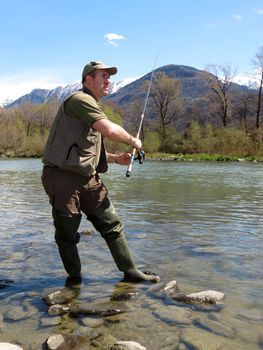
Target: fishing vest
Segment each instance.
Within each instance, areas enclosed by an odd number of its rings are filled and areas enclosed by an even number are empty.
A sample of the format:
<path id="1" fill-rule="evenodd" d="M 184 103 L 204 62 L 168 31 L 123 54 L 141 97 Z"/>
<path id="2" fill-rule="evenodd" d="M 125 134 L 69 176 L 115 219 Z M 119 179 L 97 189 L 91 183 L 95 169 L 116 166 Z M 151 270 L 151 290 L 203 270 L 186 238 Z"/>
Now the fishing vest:
<path id="1" fill-rule="evenodd" d="M 102 134 L 86 124 L 80 119 L 69 116 L 64 110 L 65 102 L 73 95 L 83 93 L 79 91 L 73 94 L 65 101 L 62 104 L 56 116 L 50 131 L 43 156 L 43 164 L 49 166 L 70 171 L 89 177 L 99 173 L 106 172 L 108 168 Z"/>

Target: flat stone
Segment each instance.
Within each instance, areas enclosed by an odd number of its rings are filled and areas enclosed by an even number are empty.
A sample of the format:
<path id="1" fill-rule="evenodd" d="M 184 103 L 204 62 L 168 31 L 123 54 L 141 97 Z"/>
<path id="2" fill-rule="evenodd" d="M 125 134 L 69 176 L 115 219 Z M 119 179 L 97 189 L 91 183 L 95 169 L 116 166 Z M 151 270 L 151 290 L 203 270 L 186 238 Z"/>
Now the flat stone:
<path id="1" fill-rule="evenodd" d="M 168 306 L 163 306 L 161 309 L 153 311 L 153 315 L 157 318 L 169 324 L 176 325 L 188 325 L 192 323 L 192 312 L 189 310 L 185 308 L 178 307 L 174 305 L 170 305 Z"/>
<path id="2" fill-rule="evenodd" d="M 66 304 L 75 299 L 78 293 L 78 291 L 74 291 L 67 288 L 59 290 L 46 294 L 43 298 L 43 299 L 47 305 L 52 306 L 50 305 L 61 304 Z"/>
<path id="3" fill-rule="evenodd" d="M 75 335 L 73 334 L 69 336 L 65 336 L 58 334 L 57 334 L 50 337 L 46 340 L 45 345 L 48 350 L 57 350 L 55 349 L 64 350 L 91 350 L 89 337 L 82 335 Z"/>
<path id="4" fill-rule="evenodd" d="M 221 302 L 224 297 L 224 293 L 212 290 L 208 290 L 197 293 L 188 294 L 180 293 L 175 293 L 171 296 L 174 300 L 181 301 L 187 303 L 203 303 L 216 304 Z"/>
<path id="5" fill-rule="evenodd" d="M 69 316 L 88 315 L 96 315 L 107 316 L 114 315 L 126 312 L 125 308 L 121 306 L 116 306 L 109 303 L 89 303 L 91 304 L 83 305 L 75 305 L 69 309 Z"/>
<path id="6" fill-rule="evenodd" d="M 50 326 L 59 325 L 62 321 L 60 317 L 58 316 L 56 317 L 45 317 L 41 318 L 41 322 L 40 320 L 42 326 Z"/>
<path id="7" fill-rule="evenodd" d="M 227 326 L 215 320 L 213 320 L 205 318 L 201 319 L 199 318 L 193 323 L 199 327 L 205 329 L 214 334 L 227 338 L 232 339 L 236 338 L 237 334 L 236 330 L 232 327 Z"/>
<path id="8" fill-rule="evenodd" d="M 139 343 L 131 341 L 118 341 L 112 346 L 111 346 L 109 350 L 145 350 L 147 349 L 139 344 Z"/>
<path id="9" fill-rule="evenodd" d="M 126 301 L 132 299 L 133 299 L 139 296 L 139 292 L 135 291 L 136 292 L 126 292 L 118 294 L 114 294 L 111 296 L 111 300 L 114 301 Z"/>
<path id="10" fill-rule="evenodd" d="M 68 312 L 70 308 L 70 305 L 68 304 L 53 304 L 55 305 L 51 305 L 48 310 L 48 314 L 53 316 L 54 315 L 60 315 L 64 314 Z"/>
<path id="11" fill-rule="evenodd" d="M 188 327 L 183 329 L 182 330 L 181 335 L 179 339 L 179 345 L 183 349 L 207 350 L 248 350 L 247 344 L 243 344 L 241 340 L 239 344 L 236 338 L 235 341 L 211 333 L 196 327 L 197 328 Z"/>
<path id="12" fill-rule="evenodd" d="M 178 286 L 176 281 L 174 280 L 172 280 L 172 281 L 164 283 L 159 283 L 149 288 L 148 290 L 151 292 L 158 293 L 156 292 L 167 294 L 165 295 L 169 295 L 173 293 L 177 290 Z"/>
<path id="13" fill-rule="evenodd" d="M 111 346 L 113 346 L 117 341 L 117 339 L 110 334 L 108 333 L 104 334 L 101 334 L 99 335 L 91 341 L 92 349 L 94 348 L 99 350 L 100 349 L 107 350 L 105 349 L 110 350 Z"/>
<path id="14" fill-rule="evenodd" d="M 81 320 L 81 322 L 84 326 L 92 328 L 96 328 L 102 325 L 103 325 L 104 321 L 102 319 L 87 317 L 83 317 Z"/>
<path id="15" fill-rule="evenodd" d="M 54 350 L 58 349 L 58 347 L 64 343 L 65 339 L 63 335 L 59 334 L 54 334 L 48 338 L 46 342 L 46 346 L 47 350 Z"/>
<path id="16" fill-rule="evenodd" d="M 33 308 L 27 307 L 25 307 L 21 305 L 10 305 L 7 311 L 4 316 L 6 319 L 14 321 L 18 321 L 30 318 L 32 316 L 37 312 L 36 308 L 32 307 Z"/>

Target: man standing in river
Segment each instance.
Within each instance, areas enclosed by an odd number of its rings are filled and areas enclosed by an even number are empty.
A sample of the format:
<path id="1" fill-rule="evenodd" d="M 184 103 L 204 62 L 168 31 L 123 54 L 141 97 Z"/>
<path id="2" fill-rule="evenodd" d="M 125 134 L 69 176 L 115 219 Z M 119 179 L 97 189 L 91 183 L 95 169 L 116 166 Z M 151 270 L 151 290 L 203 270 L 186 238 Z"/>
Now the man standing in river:
<path id="1" fill-rule="evenodd" d="M 81 279 L 81 264 L 77 247 L 80 237 L 78 231 L 81 219 L 81 212 L 85 214 L 87 218 L 106 241 L 115 262 L 120 271 L 124 271 L 124 277 L 128 280 L 158 282 L 161 278 L 153 274 L 144 273 L 138 270 L 132 259 L 123 230 L 123 225 L 115 211 L 114 207 L 108 195 L 107 190 L 100 179 L 99 174 L 107 171 L 107 163 L 114 162 L 121 165 L 129 165 L 130 153 L 114 154 L 107 153 L 104 147 L 103 138 L 107 138 L 112 141 L 130 145 L 132 148 L 141 149 L 141 141 L 131 136 L 125 129 L 110 121 L 101 109 L 98 103 L 98 99 L 109 94 L 110 76 L 117 73 L 117 67 L 107 67 L 101 62 L 94 61 L 85 65 L 82 75 L 83 89 L 73 94 L 62 103 L 51 129 L 44 153 L 43 160 L 44 165 L 42 177 L 42 182 L 50 201 L 55 229 L 55 238 L 63 264 L 69 276 L 75 279 Z"/>

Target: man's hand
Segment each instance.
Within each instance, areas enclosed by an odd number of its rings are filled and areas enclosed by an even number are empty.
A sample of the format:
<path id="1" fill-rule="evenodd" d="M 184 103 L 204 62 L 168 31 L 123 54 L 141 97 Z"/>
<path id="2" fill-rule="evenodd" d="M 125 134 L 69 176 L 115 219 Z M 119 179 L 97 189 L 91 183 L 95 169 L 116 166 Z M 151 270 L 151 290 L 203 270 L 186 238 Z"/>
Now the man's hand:
<path id="1" fill-rule="evenodd" d="M 132 148 L 136 148 L 137 150 L 141 150 L 142 146 L 142 144 L 141 140 L 137 138 L 131 137 L 130 144 Z"/>
<path id="2" fill-rule="evenodd" d="M 115 163 L 122 165 L 128 165 L 130 162 L 131 154 L 127 152 L 120 154 L 115 156 Z"/>

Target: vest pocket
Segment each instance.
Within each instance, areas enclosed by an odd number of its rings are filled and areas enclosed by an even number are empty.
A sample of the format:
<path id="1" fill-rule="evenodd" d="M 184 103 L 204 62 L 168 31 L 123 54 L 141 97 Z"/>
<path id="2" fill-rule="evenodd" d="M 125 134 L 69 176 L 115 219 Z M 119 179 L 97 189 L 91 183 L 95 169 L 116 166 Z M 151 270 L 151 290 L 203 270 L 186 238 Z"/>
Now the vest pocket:
<path id="1" fill-rule="evenodd" d="M 64 163 L 63 167 L 81 174 L 87 176 L 93 175 L 96 165 L 95 166 L 96 159 L 95 155 L 90 152 L 87 150 L 80 149 L 77 144 L 72 144 L 68 150 L 67 156 L 64 162 Z"/>

